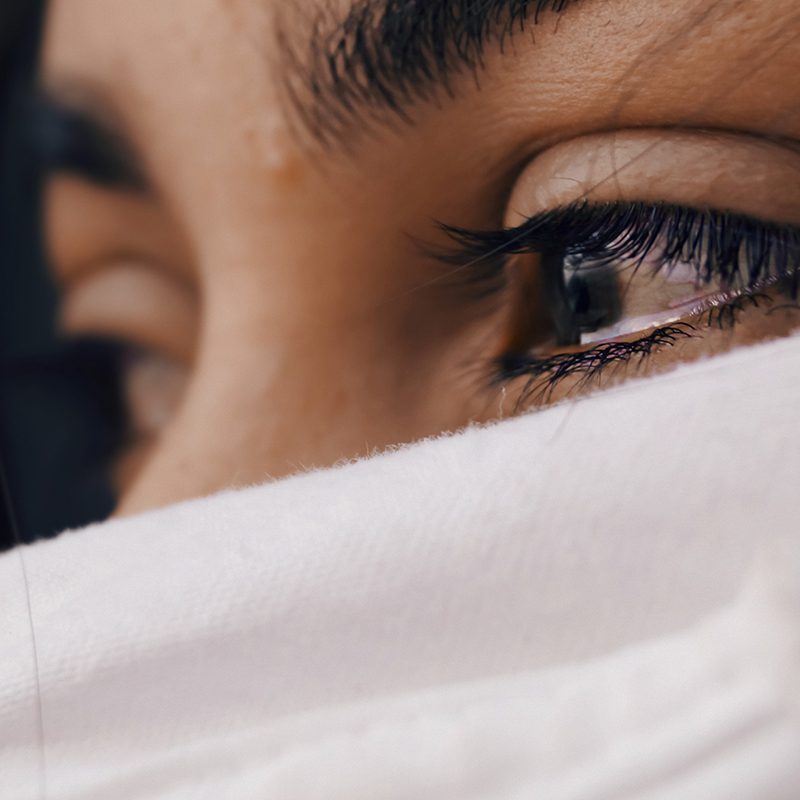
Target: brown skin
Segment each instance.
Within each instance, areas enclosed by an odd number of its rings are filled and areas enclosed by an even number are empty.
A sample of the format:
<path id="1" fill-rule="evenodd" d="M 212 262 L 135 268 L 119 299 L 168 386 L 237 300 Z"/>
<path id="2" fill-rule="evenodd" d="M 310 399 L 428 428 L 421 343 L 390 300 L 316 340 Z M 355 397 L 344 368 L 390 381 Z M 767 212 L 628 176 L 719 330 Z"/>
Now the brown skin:
<path id="1" fill-rule="evenodd" d="M 154 190 L 141 198 L 62 176 L 49 182 L 46 212 L 52 261 L 63 285 L 65 328 L 130 340 L 157 354 L 131 377 L 132 415 L 141 432 L 125 476 L 120 513 L 131 513 L 239 485 L 251 484 L 512 413 L 520 386 L 492 387 L 487 363 L 511 337 L 518 284 L 490 302 L 477 302 L 442 277 L 446 269 L 423 253 L 412 239 L 443 243 L 432 220 L 480 228 L 519 223 L 519 215 L 575 199 L 594 185 L 605 199 L 659 200 L 732 209 L 777 222 L 800 224 L 800 150 L 790 140 L 800 139 L 798 16 L 796 0 L 589 1 L 577 6 L 558 23 L 546 22 L 502 53 L 491 49 L 478 87 L 468 74 L 458 80 L 456 96 L 413 108 L 414 125 L 393 121 L 351 138 L 349 150 L 319 147 L 303 133 L 285 96 L 269 19 L 281 0 L 178 0 L 132 3 L 127 0 L 52 0 L 43 59 L 43 78 L 52 88 L 104 98 L 140 152 Z M 750 312 L 752 323 L 654 356 L 650 370 L 790 330 L 794 317 Z M 614 177 L 642 140 L 653 144 L 644 161 Z"/>

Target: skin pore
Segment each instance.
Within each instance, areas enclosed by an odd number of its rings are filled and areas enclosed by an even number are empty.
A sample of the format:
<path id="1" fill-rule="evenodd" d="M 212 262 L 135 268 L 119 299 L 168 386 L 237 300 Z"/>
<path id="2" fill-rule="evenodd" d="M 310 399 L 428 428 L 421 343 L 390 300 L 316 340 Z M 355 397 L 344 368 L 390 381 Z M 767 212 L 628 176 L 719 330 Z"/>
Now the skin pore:
<path id="1" fill-rule="evenodd" d="M 530 332 L 546 327 L 538 255 L 522 255 L 500 290 L 482 293 L 469 281 L 469 270 L 434 257 L 453 243 L 435 221 L 481 231 L 516 226 L 532 215 L 577 201 L 662 203 L 732 212 L 777 225 L 800 226 L 800 91 L 797 87 L 799 11 L 795 0 L 582 0 L 544 11 L 508 28 L 501 22 L 524 3 L 497 3 L 497 25 L 488 25 L 481 50 L 448 57 L 447 66 L 414 72 L 409 54 L 385 55 L 377 34 L 360 55 L 341 31 L 343 21 L 379 28 L 385 2 L 324 4 L 319 0 L 171 0 L 167 3 L 108 0 L 50 0 L 41 76 L 52 103 L 111 133 L 98 149 L 106 160 L 124 156 L 114 176 L 92 174 L 85 163 L 53 168 L 46 186 L 45 222 L 51 262 L 63 290 L 62 323 L 69 334 L 111 337 L 134 345 L 125 371 L 133 440 L 120 468 L 121 513 L 131 513 L 230 487 L 256 483 L 513 413 L 528 381 L 495 382 L 491 367 L 511 339 L 523 346 L 518 327 Z M 735 329 L 719 327 L 658 352 L 633 371 L 637 375 L 793 330 L 797 313 L 789 307 L 771 315 L 747 307 Z M 583 387 L 573 382 L 553 391 L 551 401 L 572 395 Z M 521 306 L 537 318 L 520 323 Z M 617 365 L 610 380 L 622 379 L 625 369 Z"/>

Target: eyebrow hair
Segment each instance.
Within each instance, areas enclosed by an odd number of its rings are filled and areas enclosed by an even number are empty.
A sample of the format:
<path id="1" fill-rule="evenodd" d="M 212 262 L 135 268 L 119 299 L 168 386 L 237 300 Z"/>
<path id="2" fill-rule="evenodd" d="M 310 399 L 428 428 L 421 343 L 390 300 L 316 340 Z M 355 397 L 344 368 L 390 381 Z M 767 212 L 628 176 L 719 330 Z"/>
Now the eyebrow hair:
<path id="1" fill-rule="evenodd" d="M 59 173 L 71 174 L 103 187 L 143 193 L 148 192 L 149 184 L 135 148 L 110 113 L 106 113 L 100 103 L 75 103 L 43 91 L 28 103 L 26 125 L 28 132 L 28 142 L 37 165 L 45 175 Z"/>
<path id="2" fill-rule="evenodd" d="M 453 97 L 452 79 L 464 70 L 476 73 L 484 66 L 485 47 L 493 41 L 502 49 L 511 36 L 539 23 L 546 14 L 561 14 L 578 0 L 355 0 L 343 17 L 324 7 L 312 22 L 309 46 L 305 57 L 289 44 L 290 38 L 278 30 L 287 66 L 287 87 L 292 101 L 306 127 L 322 142 L 343 138 L 356 121 L 379 118 L 388 114 L 410 123 L 409 105 L 435 98 L 442 91 Z"/>

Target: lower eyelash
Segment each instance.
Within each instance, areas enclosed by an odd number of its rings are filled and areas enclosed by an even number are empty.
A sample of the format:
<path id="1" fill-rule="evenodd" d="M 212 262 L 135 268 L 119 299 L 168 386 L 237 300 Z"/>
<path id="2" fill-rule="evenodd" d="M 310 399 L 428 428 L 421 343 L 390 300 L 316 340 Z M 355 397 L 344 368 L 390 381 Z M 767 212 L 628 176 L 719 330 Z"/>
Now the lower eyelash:
<path id="1" fill-rule="evenodd" d="M 749 307 L 759 309 L 763 304 L 771 306 L 775 301 L 768 295 L 761 293 L 754 293 L 750 294 L 744 293 L 717 307 L 710 309 L 706 314 L 706 328 L 716 327 L 721 330 L 726 329 L 732 329 L 738 321 L 739 314 Z M 776 309 L 772 307 L 768 313 Z"/>
<path id="2" fill-rule="evenodd" d="M 682 340 L 697 337 L 697 329 L 689 323 L 679 323 L 657 329 L 645 336 L 633 341 L 621 342 L 607 342 L 577 353 L 562 353 L 542 358 L 529 354 L 506 354 L 496 360 L 494 383 L 499 386 L 524 377 L 528 380 L 520 395 L 517 405 L 521 406 L 535 400 L 548 400 L 556 386 L 566 379 L 579 376 L 575 389 L 580 390 L 597 378 L 610 366 L 628 363 L 638 357 L 640 365 L 656 351 L 673 346 Z"/>
<path id="3" fill-rule="evenodd" d="M 548 400 L 556 386 L 566 379 L 577 378 L 574 389 L 579 391 L 613 365 L 623 365 L 637 358 L 640 364 L 658 350 L 699 335 L 700 328 L 732 329 L 745 308 L 769 305 L 768 314 L 784 306 L 773 306 L 773 298 L 763 293 L 765 287 L 774 287 L 795 302 L 800 294 L 800 228 L 770 223 L 730 212 L 691 208 L 662 203 L 625 202 L 594 204 L 582 201 L 533 216 L 517 228 L 488 231 L 476 231 L 445 225 L 440 226 L 456 244 L 455 251 L 434 254 L 469 284 L 489 295 L 506 285 L 506 268 L 509 258 L 521 254 L 565 253 L 599 263 L 634 261 L 639 268 L 648 258 L 654 275 L 679 263 L 696 264 L 698 282 L 706 286 L 716 282 L 728 288 L 711 307 L 698 308 L 685 316 L 695 324 L 680 322 L 660 327 L 633 341 L 606 341 L 576 353 L 557 353 L 544 357 L 525 352 L 506 353 L 493 361 L 491 379 L 496 387 L 521 378 L 526 381 L 517 406 L 539 399 Z"/>
<path id="4" fill-rule="evenodd" d="M 687 322 L 661 327 L 634 341 L 606 342 L 576 353 L 558 353 L 544 358 L 528 353 L 511 353 L 500 356 L 494 363 L 493 385 L 503 385 L 521 378 L 528 379 L 517 402 L 517 409 L 533 401 L 548 401 L 557 385 L 567 379 L 580 376 L 573 389 L 578 392 L 600 377 L 603 372 L 613 365 L 625 365 L 638 358 L 639 366 L 657 351 L 675 346 L 680 341 L 700 336 L 698 326 Z M 759 309 L 768 305 L 767 314 L 790 308 L 800 310 L 800 304 L 782 304 L 775 307 L 773 298 L 763 293 L 755 292 L 741 294 L 698 315 L 703 327 L 729 331 L 738 323 L 739 315 L 749 308 Z M 787 294 L 791 294 L 791 288 L 787 287 Z"/>

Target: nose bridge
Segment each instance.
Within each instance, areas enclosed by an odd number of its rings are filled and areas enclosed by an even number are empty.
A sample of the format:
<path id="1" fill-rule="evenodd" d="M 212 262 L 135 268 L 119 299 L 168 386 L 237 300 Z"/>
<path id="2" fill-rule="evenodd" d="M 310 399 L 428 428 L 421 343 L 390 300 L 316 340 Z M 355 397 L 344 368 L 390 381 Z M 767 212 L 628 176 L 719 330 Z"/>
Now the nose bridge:
<path id="1" fill-rule="evenodd" d="M 314 342 L 294 346 L 237 354 L 235 346 L 209 349 L 205 366 L 198 366 L 179 412 L 121 505 L 122 513 L 129 513 L 230 488 L 260 483 L 311 468 L 330 465 L 344 454 L 353 456 L 366 454 L 370 448 L 384 443 L 375 439 L 381 432 L 370 424 L 379 417 L 367 407 L 373 396 L 351 379 L 355 373 L 321 354 L 314 362 L 309 358 Z M 218 362 L 225 352 L 232 355 L 226 362 Z"/>
<path id="2" fill-rule="evenodd" d="M 357 365 L 367 363 L 357 351 L 364 346 L 365 337 L 351 331 L 335 330 L 318 320 L 305 321 L 306 308 L 291 300 L 291 292 L 285 288 L 279 301 L 265 280 L 263 284 L 241 280 L 230 274 L 228 291 L 207 297 L 195 362 L 183 402 L 122 508 L 136 510 L 176 498 L 198 496 L 224 487 L 261 482 L 306 468 L 328 464 L 361 445 L 346 441 L 353 432 L 360 441 L 373 439 L 369 421 L 378 418 L 365 407 L 371 390 L 377 388 Z"/>
<path id="3" fill-rule="evenodd" d="M 220 48 L 202 56 L 198 71 L 241 75 L 230 91 L 208 98 L 195 78 L 182 98 L 157 96 L 142 125 L 154 144 L 149 158 L 154 173 L 164 176 L 163 200 L 189 244 L 201 311 L 195 363 L 183 402 L 121 506 L 127 513 L 237 485 L 256 483 L 310 467 L 329 465 L 342 457 L 360 455 L 385 444 L 409 440 L 416 400 L 409 388 L 398 390 L 398 376 L 409 359 L 397 331 L 405 324 L 402 278 L 411 266 L 398 246 L 396 198 L 379 189 L 380 181 L 364 178 L 362 165 L 343 165 L 332 160 L 323 168 L 297 143 L 274 80 L 264 80 L 272 66 L 261 60 L 227 64 L 239 51 Z"/>

